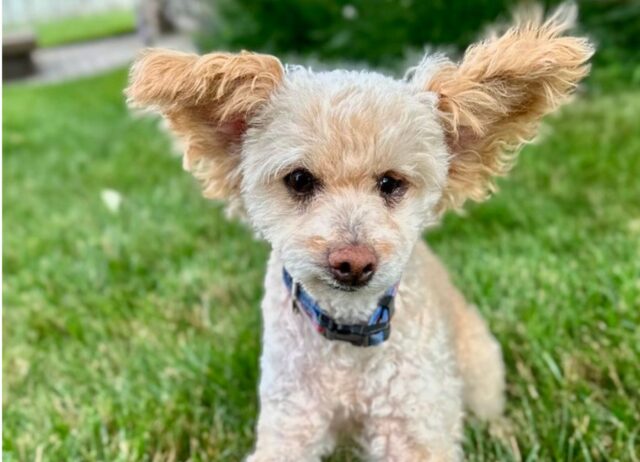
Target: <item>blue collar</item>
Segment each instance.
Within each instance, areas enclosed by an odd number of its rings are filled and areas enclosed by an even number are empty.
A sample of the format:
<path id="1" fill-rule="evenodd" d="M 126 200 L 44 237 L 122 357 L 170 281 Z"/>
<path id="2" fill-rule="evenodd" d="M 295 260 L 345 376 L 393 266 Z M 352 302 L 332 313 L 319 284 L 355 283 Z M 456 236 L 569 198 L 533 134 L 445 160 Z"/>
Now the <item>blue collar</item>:
<path id="1" fill-rule="evenodd" d="M 397 290 L 397 284 L 387 290 L 379 300 L 374 312 L 366 324 L 339 324 L 322 310 L 319 305 L 302 287 L 299 283 L 295 283 L 289 272 L 283 267 L 283 280 L 292 298 L 292 305 L 295 311 L 303 311 L 311 321 L 317 331 L 327 339 L 343 341 L 362 347 L 379 345 L 388 339 L 390 334 L 390 321 L 394 311 L 394 300 Z"/>

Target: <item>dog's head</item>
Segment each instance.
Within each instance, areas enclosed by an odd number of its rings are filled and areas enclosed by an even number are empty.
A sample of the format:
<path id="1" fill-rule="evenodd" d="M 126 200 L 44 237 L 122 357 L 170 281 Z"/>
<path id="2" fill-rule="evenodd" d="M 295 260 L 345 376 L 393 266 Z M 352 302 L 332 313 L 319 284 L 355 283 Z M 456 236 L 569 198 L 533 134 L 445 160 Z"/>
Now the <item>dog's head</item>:
<path id="1" fill-rule="evenodd" d="M 339 71 L 316 73 L 298 67 L 285 70 L 277 58 L 268 55 L 214 53 L 202 57 L 166 51 L 149 51 L 133 66 L 128 96 L 133 105 L 154 108 L 161 112 L 185 145 L 184 165 L 202 182 L 205 196 L 225 199 L 245 210 L 252 224 L 271 244 L 293 276 L 319 297 L 348 292 L 379 294 L 400 279 L 406 261 L 425 227 L 437 221 L 444 209 L 460 207 L 466 199 L 483 200 L 492 189 L 492 177 L 506 173 L 519 146 L 534 136 L 540 118 L 563 103 L 588 71 L 586 63 L 593 51 L 587 40 L 563 35 L 571 24 L 571 11 L 563 10 L 544 21 L 540 15 L 527 16 L 503 34 L 492 36 L 469 48 L 459 65 L 440 57 L 426 57 L 402 82 L 375 73 Z"/>

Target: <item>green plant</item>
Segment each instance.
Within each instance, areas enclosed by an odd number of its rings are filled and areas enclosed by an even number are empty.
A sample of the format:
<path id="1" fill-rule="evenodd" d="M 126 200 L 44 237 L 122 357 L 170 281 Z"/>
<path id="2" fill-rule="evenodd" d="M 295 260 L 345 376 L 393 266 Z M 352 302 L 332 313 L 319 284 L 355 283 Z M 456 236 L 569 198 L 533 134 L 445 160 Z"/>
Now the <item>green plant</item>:
<path id="1" fill-rule="evenodd" d="M 247 49 L 289 55 L 315 56 L 324 60 L 343 60 L 368 63 L 377 66 L 394 67 L 409 49 L 421 49 L 426 46 L 452 46 L 460 51 L 479 36 L 487 24 L 508 20 L 510 11 L 522 2 L 518 0 L 373 0 L 210 0 L 209 14 L 201 15 L 197 40 L 202 51 L 225 48 L 234 50 Z M 597 66 L 615 64 L 624 68 L 623 76 L 630 78 L 640 60 L 640 3 L 634 0 L 579 0 L 581 30 L 594 38 L 600 47 L 595 59 Z M 559 0 L 540 2 L 549 8 L 559 4 Z"/>
<path id="2" fill-rule="evenodd" d="M 135 29 L 135 18 L 132 10 L 116 10 L 103 13 L 59 19 L 35 24 L 35 28 L 39 46 L 49 47 L 90 40 L 128 33 L 132 33 Z"/>

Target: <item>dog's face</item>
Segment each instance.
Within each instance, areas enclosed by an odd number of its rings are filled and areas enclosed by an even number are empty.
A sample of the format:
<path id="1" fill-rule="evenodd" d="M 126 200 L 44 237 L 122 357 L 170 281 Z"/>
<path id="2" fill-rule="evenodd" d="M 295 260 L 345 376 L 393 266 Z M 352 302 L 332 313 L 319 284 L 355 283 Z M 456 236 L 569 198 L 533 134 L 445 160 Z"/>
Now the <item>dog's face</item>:
<path id="1" fill-rule="evenodd" d="M 458 65 L 441 57 L 427 58 L 411 71 L 407 80 L 397 81 L 377 74 L 338 71 L 318 74 L 302 69 L 285 70 L 277 58 L 268 55 L 214 53 L 203 57 L 158 50 L 145 53 L 133 67 L 128 95 L 131 104 L 158 109 L 185 144 L 184 164 L 202 183 L 205 197 L 222 198 L 246 212 L 253 225 L 273 246 L 289 271 L 315 295 L 379 294 L 398 280 L 414 245 L 425 227 L 435 222 L 445 209 L 460 207 L 466 199 L 483 200 L 493 189 L 492 177 L 506 173 L 520 145 L 534 136 L 540 118 L 563 103 L 588 71 L 586 62 L 594 51 L 587 40 L 562 35 L 572 24 L 569 10 L 543 21 L 539 15 L 523 19 L 501 36 L 496 35 L 471 47 Z"/>
<path id="2" fill-rule="evenodd" d="M 436 94 L 375 74 L 338 71 L 316 74 L 300 69 L 289 72 L 282 84 L 246 132 L 242 149 L 242 199 L 251 222 L 278 252 L 288 270 L 317 296 L 330 295 L 331 291 L 367 292 L 379 294 L 398 281 L 415 242 L 426 225 L 435 221 L 448 170 L 448 156 L 443 129 L 437 118 Z"/>

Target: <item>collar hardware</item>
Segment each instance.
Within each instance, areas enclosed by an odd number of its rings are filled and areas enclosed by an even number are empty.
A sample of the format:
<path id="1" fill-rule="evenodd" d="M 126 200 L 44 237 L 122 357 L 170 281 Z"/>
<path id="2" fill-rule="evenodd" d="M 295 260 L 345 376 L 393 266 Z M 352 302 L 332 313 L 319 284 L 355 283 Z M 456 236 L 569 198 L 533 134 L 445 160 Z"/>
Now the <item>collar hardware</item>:
<path id="1" fill-rule="evenodd" d="M 296 313 L 300 313 L 301 311 L 300 307 L 298 303 L 298 299 L 300 291 L 300 284 L 298 283 L 294 283 L 291 292 L 291 296 L 292 310 Z"/>
<path id="2" fill-rule="evenodd" d="M 379 300 L 374 312 L 366 324 L 342 324 L 337 322 L 322 310 L 319 305 L 304 289 L 299 282 L 295 282 L 287 270 L 283 268 L 283 280 L 291 296 L 293 311 L 297 313 L 304 312 L 319 333 L 329 340 L 343 341 L 353 345 L 363 347 L 379 345 L 388 339 L 390 334 L 390 321 L 394 311 L 394 301 L 398 284 L 388 289 Z"/>

